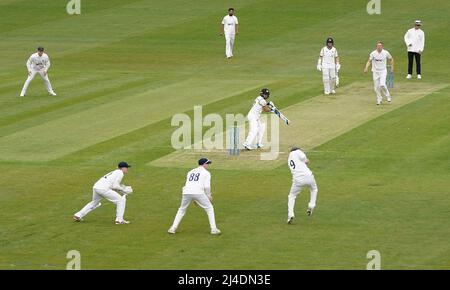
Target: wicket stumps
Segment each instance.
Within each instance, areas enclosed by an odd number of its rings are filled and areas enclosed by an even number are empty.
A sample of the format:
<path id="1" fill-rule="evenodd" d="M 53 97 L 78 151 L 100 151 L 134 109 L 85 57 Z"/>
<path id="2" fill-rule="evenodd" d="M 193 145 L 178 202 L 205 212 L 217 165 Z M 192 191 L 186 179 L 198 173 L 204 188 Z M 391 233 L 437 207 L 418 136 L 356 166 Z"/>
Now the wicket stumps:
<path id="1" fill-rule="evenodd" d="M 234 126 L 230 128 L 229 133 L 229 155 L 238 155 L 240 154 L 239 141 L 239 130 L 238 126 Z"/>
<path id="2" fill-rule="evenodd" d="M 387 66 L 387 73 L 386 84 L 388 88 L 393 88 L 394 86 L 394 75 L 391 70 L 391 66 Z"/>

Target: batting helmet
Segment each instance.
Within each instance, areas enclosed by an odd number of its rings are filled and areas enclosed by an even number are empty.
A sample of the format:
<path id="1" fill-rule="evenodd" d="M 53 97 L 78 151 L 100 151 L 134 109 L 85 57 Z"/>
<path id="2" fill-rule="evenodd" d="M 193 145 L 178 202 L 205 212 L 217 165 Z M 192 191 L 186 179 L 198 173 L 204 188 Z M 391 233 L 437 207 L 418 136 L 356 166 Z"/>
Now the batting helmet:
<path id="1" fill-rule="evenodd" d="M 267 88 L 263 88 L 262 90 L 261 88 L 260 94 L 262 97 L 267 98 L 269 97 L 270 93 L 269 89 Z"/>
<path id="2" fill-rule="evenodd" d="M 334 44 L 334 42 L 333 38 L 329 37 L 328 37 L 326 41 L 326 44 L 330 43 Z"/>

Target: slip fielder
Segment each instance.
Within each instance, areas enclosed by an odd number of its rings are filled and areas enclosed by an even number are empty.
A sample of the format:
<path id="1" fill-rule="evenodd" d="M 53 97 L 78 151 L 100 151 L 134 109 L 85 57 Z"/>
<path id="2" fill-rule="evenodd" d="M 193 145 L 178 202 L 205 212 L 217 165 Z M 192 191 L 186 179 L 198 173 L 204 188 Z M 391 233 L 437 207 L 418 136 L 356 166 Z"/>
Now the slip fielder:
<path id="1" fill-rule="evenodd" d="M 293 147 L 289 155 L 288 160 L 288 165 L 291 171 L 293 179 L 292 180 L 292 184 L 290 192 L 288 196 L 288 218 L 287 223 L 291 224 L 295 216 L 294 211 L 295 201 L 297 196 L 305 186 L 310 188 L 310 201 L 308 205 L 307 211 L 307 215 L 311 216 L 316 204 L 318 190 L 316 182 L 314 176 L 312 172 L 308 167 L 309 161 L 305 153 L 301 149 L 297 147 Z"/>
<path id="2" fill-rule="evenodd" d="M 327 95 L 331 94 L 335 94 L 335 84 L 337 84 L 337 78 L 336 74 L 340 69 L 340 63 L 338 54 L 337 50 L 334 46 L 334 42 L 333 38 L 329 37 L 326 41 L 326 46 L 323 47 L 320 52 L 318 61 L 317 66 L 317 70 L 322 72 L 324 88 L 324 94 Z"/>
<path id="3" fill-rule="evenodd" d="M 126 203 L 126 195 L 133 193 L 132 187 L 121 184 L 124 174 L 128 173 L 128 168 L 132 166 L 122 160 L 114 171 L 108 173 L 99 179 L 93 186 L 93 197 L 91 202 L 90 202 L 73 216 L 74 221 L 78 222 L 82 221 L 82 218 L 101 205 L 100 201 L 104 198 L 116 204 L 116 215 L 115 224 L 129 224 L 130 222 L 123 219 Z M 121 191 L 124 195 L 121 195 L 116 191 Z"/>
<path id="4" fill-rule="evenodd" d="M 394 71 L 394 59 L 388 51 L 383 49 L 383 42 L 378 41 L 376 45 L 376 50 L 370 53 L 369 58 L 364 69 L 364 73 L 367 73 L 368 69 L 370 65 L 372 66 L 374 89 L 376 93 L 377 103 L 375 104 L 380 105 L 382 102 L 382 91 L 386 97 L 388 102 L 392 102 L 392 98 L 386 84 L 387 70 L 387 60 L 390 60 L 391 70 L 392 74 Z"/>
<path id="5" fill-rule="evenodd" d="M 264 88 L 260 91 L 260 95 L 256 98 L 247 116 L 249 123 L 249 133 L 243 146 L 247 150 L 251 150 L 253 149 L 252 145 L 256 137 L 257 143 L 256 148 L 262 148 L 263 146 L 262 142 L 266 126 L 261 120 L 261 116 L 262 112 L 269 112 L 272 110 L 268 105 L 268 99 L 270 95 L 270 92 L 268 88 Z"/>
<path id="6" fill-rule="evenodd" d="M 168 231 L 169 234 L 175 234 L 178 227 L 186 212 L 192 200 L 199 206 L 203 208 L 208 216 L 212 236 L 213 235 L 218 235 L 222 232 L 216 226 L 214 211 L 214 208 L 211 201 L 212 201 L 211 185 L 210 186 L 211 174 L 207 169 L 212 162 L 206 158 L 201 158 L 198 162 L 198 167 L 188 172 L 185 184 L 182 191 L 182 200 L 172 225 Z"/>
<path id="7" fill-rule="evenodd" d="M 28 87 L 30 83 L 34 78 L 36 74 L 39 74 L 42 79 L 43 80 L 49 94 L 56 97 L 56 93 L 53 90 L 52 86 L 48 77 L 48 71 L 51 65 L 50 60 L 48 56 L 44 51 L 44 47 L 38 47 L 37 52 L 31 55 L 27 61 L 26 65 L 28 70 L 28 77 L 24 84 L 24 85 L 20 94 L 20 97 L 24 97 L 26 93 Z"/>

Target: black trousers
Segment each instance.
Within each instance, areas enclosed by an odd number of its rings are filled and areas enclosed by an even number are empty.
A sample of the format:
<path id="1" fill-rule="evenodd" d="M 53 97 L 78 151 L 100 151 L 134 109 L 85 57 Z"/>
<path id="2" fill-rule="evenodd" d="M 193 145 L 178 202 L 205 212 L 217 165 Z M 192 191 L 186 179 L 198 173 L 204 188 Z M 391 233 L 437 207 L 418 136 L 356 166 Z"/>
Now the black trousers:
<path id="1" fill-rule="evenodd" d="M 412 74 L 413 66 L 413 61 L 415 57 L 416 63 L 416 72 L 418 75 L 421 74 L 421 54 L 414 52 L 408 52 L 408 74 Z"/>

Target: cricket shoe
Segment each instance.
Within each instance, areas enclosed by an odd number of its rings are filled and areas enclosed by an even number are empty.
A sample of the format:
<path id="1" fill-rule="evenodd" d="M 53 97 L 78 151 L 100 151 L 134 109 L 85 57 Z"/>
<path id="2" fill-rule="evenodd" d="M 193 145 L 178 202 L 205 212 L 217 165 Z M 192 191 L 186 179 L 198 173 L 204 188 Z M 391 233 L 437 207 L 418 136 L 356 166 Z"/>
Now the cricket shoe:
<path id="1" fill-rule="evenodd" d="M 73 219 L 75 222 L 81 222 L 84 220 L 82 218 L 75 215 L 74 214 Z"/>
<path id="2" fill-rule="evenodd" d="M 333 90 L 332 89 L 331 94 L 336 94 L 336 92 L 337 91 Z"/>
<path id="3" fill-rule="evenodd" d="M 257 149 L 261 149 L 265 146 L 263 144 L 257 144 Z"/>
<path id="4" fill-rule="evenodd" d="M 167 232 L 170 234 L 175 234 L 176 233 L 176 229 L 172 228 L 170 228 Z"/>
<path id="5" fill-rule="evenodd" d="M 409 73 L 406 77 L 406 79 L 411 79 L 412 77 L 411 73 L 410 75 Z"/>
<path id="6" fill-rule="evenodd" d="M 130 221 L 123 220 L 121 221 L 117 221 L 116 219 L 115 223 L 116 225 L 129 224 L 130 224 Z"/>
<path id="7" fill-rule="evenodd" d="M 294 216 L 290 217 L 288 217 L 287 222 L 287 224 L 292 224 L 294 219 Z"/>
<path id="8" fill-rule="evenodd" d="M 306 212 L 308 216 L 312 216 L 313 212 L 313 208 L 308 207 L 308 208 Z"/>
<path id="9" fill-rule="evenodd" d="M 248 150 L 249 151 L 253 149 L 248 145 L 244 143 L 243 145 L 244 149 Z"/>
<path id="10" fill-rule="evenodd" d="M 19 97 L 25 97 L 25 94 L 20 94 Z"/>
<path id="11" fill-rule="evenodd" d="M 390 103 L 392 102 L 392 98 L 388 98 L 387 100 L 389 104 Z"/>
<path id="12" fill-rule="evenodd" d="M 211 229 L 211 234 L 214 235 L 220 235 L 221 233 L 222 232 L 218 229 L 213 229 L 212 231 Z"/>
<path id="13" fill-rule="evenodd" d="M 48 93 L 52 96 L 57 96 L 57 94 L 53 91 Z"/>
<path id="14" fill-rule="evenodd" d="M 324 92 L 325 95 L 330 95 L 330 92 Z"/>
<path id="15" fill-rule="evenodd" d="M 417 76 L 417 79 L 422 79 L 421 75 L 419 73 Z"/>

